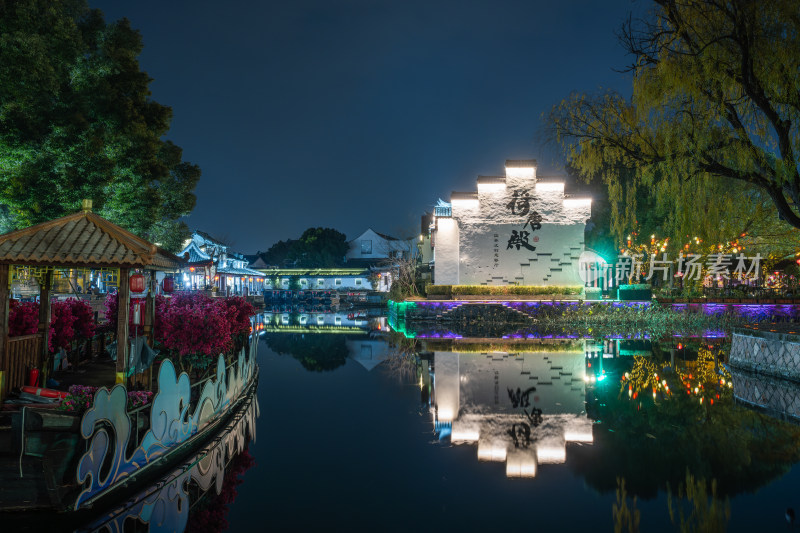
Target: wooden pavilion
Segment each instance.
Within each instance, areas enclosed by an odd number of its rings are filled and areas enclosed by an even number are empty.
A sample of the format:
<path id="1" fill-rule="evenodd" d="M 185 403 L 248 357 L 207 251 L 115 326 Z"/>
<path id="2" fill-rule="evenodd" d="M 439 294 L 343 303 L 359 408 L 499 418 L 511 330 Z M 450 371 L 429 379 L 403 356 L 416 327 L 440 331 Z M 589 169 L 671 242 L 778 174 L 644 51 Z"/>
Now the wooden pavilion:
<path id="1" fill-rule="evenodd" d="M 84 200 L 82 211 L 77 213 L 0 236 L 0 402 L 12 388 L 24 386 L 27 368 L 36 367 L 42 371 L 42 383 L 46 383 L 48 372 L 48 335 L 51 318 L 51 299 L 54 276 L 63 275 L 64 271 L 98 270 L 117 284 L 119 294 L 117 338 L 116 383 L 124 382 L 129 348 L 128 332 L 130 295 L 129 278 L 132 268 L 150 272 L 145 308 L 144 335 L 151 335 L 155 312 L 154 297 L 156 280 L 153 270 L 174 271 L 181 267 L 182 261 L 176 256 L 93 213 L 91 200 Z M 9 338 L 9 303 L 11 282 L 34 278 L 40 289 L 39 323 L 37 334 Z"/>

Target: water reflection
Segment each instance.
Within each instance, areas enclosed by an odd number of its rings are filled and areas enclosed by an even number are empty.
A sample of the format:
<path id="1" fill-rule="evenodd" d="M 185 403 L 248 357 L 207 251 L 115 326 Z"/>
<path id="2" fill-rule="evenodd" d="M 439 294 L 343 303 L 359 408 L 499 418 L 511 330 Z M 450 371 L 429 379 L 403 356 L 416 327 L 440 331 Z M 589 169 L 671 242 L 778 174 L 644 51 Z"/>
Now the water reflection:
<path id="1" fill-rule="evenodd" d="M 271 350 L 281 355 L 288 355 L 298 360 L 305 369 L 312 372 L 332 371 L 343 366 L 349 358 L 357 362 L 369 371 L 385 360 L 389 354 L 389 344 L 383 337 L 389 328 L 381 309 L 363 309 L 353 312 L 339 313 L 305 314 L 301 313 L 283 314 L 265 313 L 259 317 L 260 328 L 264 339 Z"/>
<path id="2" fill-rule="evenodd" d="M 256 438 L 256 420 L 260 412 L 257 401 L 254 396 L 249 403 L 211 444 L 188 459 L 184 464 L 118 507 L 99 517 L 79 531 L 120 533 L 130 531 L 143 532 L 221 531 L 227 527 L 226 517 L 228 506 L 236 499 L 236 487 L 241 481 L 237 478 L 256 463 L 248 451 L 248 443 Z"/>
<path id="3" fill-rule="evenodd" d="M 430 404 L 435 431 L 440 440 L 448 440 L 454 444 L 477 444 L 477 460 L 504 463 L 507 477 L 534 477 L 540 464 L 565 463 L 567 443 L 593 443 L 592 421 L 587 417 L 585 409 L 586 381 L 584 342 L 532 344 L 524 351 L 513 353 L 499 351 L 470 353 L 455 351 L 435 351 L 429 355 L 428 364 L 422 366 L 421 386 L 431 383 Z"/>
<path id="4" fill-rule="evenodd" d="M 754 374 L 743 370 L 733 369 L 732 374 L 734 393 L 735 399 L 742 405 L 759 411 L 779 419 L 786 420 L 796 423 L 800 423 L 800 384 L 795 382 L 762 375 Z"/>
<path id="5" fill-rule="evenodd" d="M 503 339 L 422 340 L 419 384 L 432 416 L 435 434 L 441 441 L 476 447 L 476 460 L 504 463 L 507 477 L 535 477 L 541 465 L 566 463 L 570 470 L 582 476 L 589 485 L 602 492 L 615 492 L 618 478 L 625 478 L 631 495 L 648 498 L 685 482 L 687 471 L 700 478 L 717 481 L 720 494 L 726 496 L 751 491 L 774 480 L 800 459 L 800 428 L 742 407 L 733 401 L 734 393 L 753 404 L 780 405 L 785 413 L 797 415 L 800 404 L 800 386 L 756 383 L 738 373 L 731 377 L 724 363 L 727 346 L 722 339 L 678 339 L 665 345 L 646 340 L 559 340 L 517 341 L 503 345 Z"/>

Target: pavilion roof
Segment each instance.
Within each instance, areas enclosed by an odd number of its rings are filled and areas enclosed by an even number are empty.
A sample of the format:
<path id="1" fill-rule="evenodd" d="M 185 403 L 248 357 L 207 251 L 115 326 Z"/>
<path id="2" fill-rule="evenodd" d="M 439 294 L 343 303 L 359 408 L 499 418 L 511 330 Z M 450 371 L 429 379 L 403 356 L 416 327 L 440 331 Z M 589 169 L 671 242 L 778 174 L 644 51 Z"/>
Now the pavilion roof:
<path id="1" fill-rule="evenodd" d="M 175 269 L 181 266 L 182 260 L 174 255 L 97 215 L 88 210 L 8 233 L 0 236 L 0 263 L 65 267 L 153 267 L 161 269 Z"/>

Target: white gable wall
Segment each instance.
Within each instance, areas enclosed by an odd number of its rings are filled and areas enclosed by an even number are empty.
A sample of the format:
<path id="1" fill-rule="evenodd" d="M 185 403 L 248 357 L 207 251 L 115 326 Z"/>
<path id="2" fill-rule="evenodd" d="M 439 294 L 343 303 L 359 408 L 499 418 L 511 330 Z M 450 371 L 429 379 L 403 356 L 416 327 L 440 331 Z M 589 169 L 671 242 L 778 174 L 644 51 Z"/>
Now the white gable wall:
<path id="1" fill-rule="evenodd" d="M 578 259 L 584 248 L 584 235 L 585 221 L 590 217 L 591 201 L 587 199 L 564 199 L 564 183 L 537 182 L 534 169 L 508 169 L 505 183 L 478 184 L 478 200 L 465 200 L 457 198 L 452 200 L 452 218 L 438 218 L 434 245 L 435 273 L 435 284 L 502 285 L 510 284 L 531 285 L 583 285 L 578 273 Z M 527 193 L 529 198 L 528 215 L 519 215 L 521 206 L 517 200 L 515 214 L 509 206 L 514 199 L 514 192 L 520 197 Z M 509 243 L 515 230 L 519 236 L 527 232 L 528 244 L 535 250 Z M 541 229 L 525 226 L 527 217 L 534 211 L 541 216 Z"/>

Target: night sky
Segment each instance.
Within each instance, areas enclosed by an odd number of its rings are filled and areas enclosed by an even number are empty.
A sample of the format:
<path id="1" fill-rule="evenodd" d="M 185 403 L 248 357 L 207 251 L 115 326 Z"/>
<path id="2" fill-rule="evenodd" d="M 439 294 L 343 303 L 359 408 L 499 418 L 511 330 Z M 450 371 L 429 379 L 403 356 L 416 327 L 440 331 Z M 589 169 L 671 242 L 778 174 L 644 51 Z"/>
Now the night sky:
<path id="1" fill-rule="evenodd" d="M 562 157 L 543 141 L 541 115 L 572 92 L 594 92 L 606 87 L 630 95 L 630 77 L 616 72 L 630 62 L 614 35 L 631 10 L 639 12 L 648 6 L 630 0 L 600 1 L 468 1 L 404 0 L 244 2 L 139 0 L 135 2 L 88 0 L 112 21 L 126 16 L 143 35 L 144 47 L 139 64 L 152 78 L 152 98 L 175 111 L 168 138 L 184 149 L 184 159 L 200 165 L 203 174 L 196 191 L 198 203 L 187 224 L 227 240 L 244 254 L 267 249 L 274 241 L 297 237 L 309 226 L 333 227 L 354 238 L 367 228 L 402 237 L 419 232 L 419 216 L 452 190 L 473 191 L 477 174 L 502 174 L 505 159 L 537 158 L 540 175 L 561 174 Z"/>

